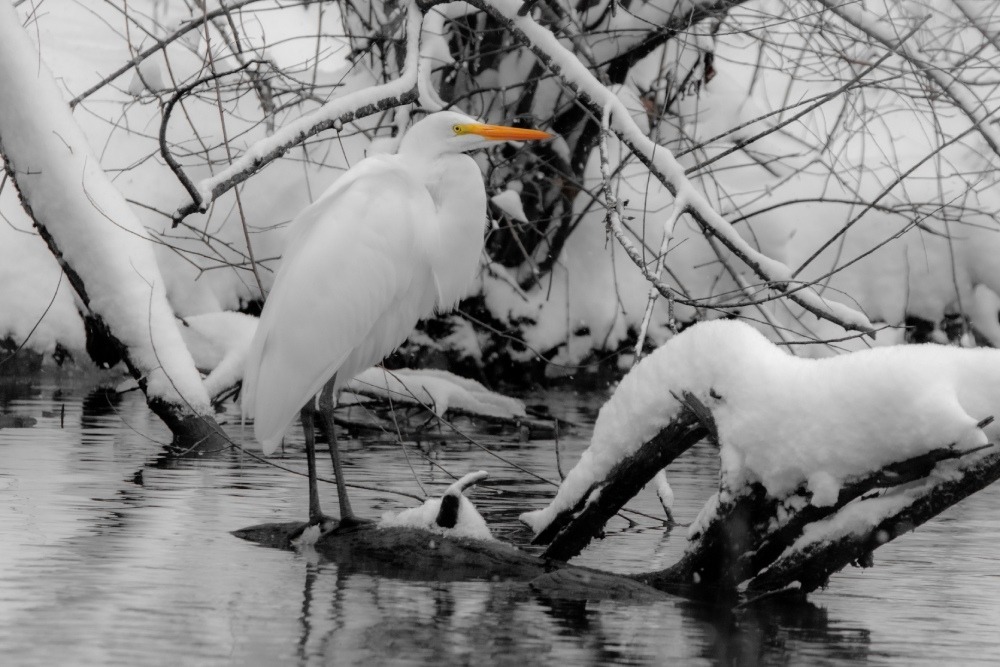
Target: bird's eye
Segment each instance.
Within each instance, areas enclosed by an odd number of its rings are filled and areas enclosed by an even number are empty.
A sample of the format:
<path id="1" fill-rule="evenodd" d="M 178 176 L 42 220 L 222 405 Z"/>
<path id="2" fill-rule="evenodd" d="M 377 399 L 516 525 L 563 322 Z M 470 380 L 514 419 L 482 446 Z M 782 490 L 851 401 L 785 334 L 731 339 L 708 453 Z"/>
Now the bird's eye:
<path id="1" fill-rule="evenodd" d="M 455 124 L 452 129 L 456 135 L 464 134 L 463 133 L 463 126 L 458 124 Z"/>

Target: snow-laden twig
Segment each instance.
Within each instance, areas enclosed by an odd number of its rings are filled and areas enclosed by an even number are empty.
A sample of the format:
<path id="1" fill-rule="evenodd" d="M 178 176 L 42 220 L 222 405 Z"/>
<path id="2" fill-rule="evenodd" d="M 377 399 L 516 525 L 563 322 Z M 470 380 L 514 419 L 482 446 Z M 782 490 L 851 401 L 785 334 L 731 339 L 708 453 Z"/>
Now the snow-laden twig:
<path id="1" fill-rule="evenodd" d="M 175 214 L 175 219 L 179 220 L 194 212 L 204 212 L 215 199 L 249 178 L 267 164 L 279 158 L 292 148 L 301 144 L 307 139 L 329 129 L 340 131 L 347 123 L 393 107 L 417 101 L 418 89 L 419 40 L 423 15 L 414 2 L 408 5 L 406 27 L 407 50 L 403 71 L 400 77 L 387 83 L 363 89 L 332 99 L 321 107 L 285 125 L 273 134 L 253 144 L 227 168 L 198 184 L 198 200 L 182 207 Z"/>
<path id="2" fill-rule="evenodd" d="M 953 74 L 922 57 L 918 50 L 905 41 L 898 41 L 898 35 L 876 15 L 858 4 L 841 2 L 841 0 L 820 0 L 820 3 L 832 13 L 903 58 L 918 72 L 940 87 L 945 95 L 968 117 L 994 153 L 1000 158 L 1000 130 L 993 122 L 996 110 L 985 109 L 984 101 L 977 96 Z"/>
<path id="3" fill-rule="evenodd" d="M 705 231 L 719 239 L 729 250 L 769 284 L 770 288 L 786 296 L 817 316 L 851 330 L 872 331 L 872 326 L 868 318 L 858 311 L 839 303 L 826 300 L 809 285 L 794 282 L 790 268 L 756 250 L 713 208 L 706 198 L 684 174 L 684 170 L 669 150 L 648 138 L 632 118 L 624 104 L 605 86 L 549 31 L 530 18 L 517 15 L 519 4 L 514 0 L 468 0 L 470 4 L 489 14 L 529 48 L 544 65 L 555 74 L 576 94 L 578 101 L 586 106 L 596 115 L 601 114 L 605 106 L 610 107 L 610 127 L 674 197 L 687 202 L 687 211 Z"/>

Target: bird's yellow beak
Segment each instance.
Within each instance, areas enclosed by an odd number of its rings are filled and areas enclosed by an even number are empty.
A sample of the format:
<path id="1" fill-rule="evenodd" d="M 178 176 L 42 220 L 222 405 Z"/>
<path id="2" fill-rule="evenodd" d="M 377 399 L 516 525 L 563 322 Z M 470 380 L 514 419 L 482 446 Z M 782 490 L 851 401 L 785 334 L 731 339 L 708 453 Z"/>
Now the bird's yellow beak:
<path id="1" fill-rule="evenodd" d="M 474 134 L 493 141 L 521 141 L 540 140 L 552 138 L 552 134 L 542 131 L 533 129 L 475 123 L 469 123 L 455 126 L 455 134 Z"/>

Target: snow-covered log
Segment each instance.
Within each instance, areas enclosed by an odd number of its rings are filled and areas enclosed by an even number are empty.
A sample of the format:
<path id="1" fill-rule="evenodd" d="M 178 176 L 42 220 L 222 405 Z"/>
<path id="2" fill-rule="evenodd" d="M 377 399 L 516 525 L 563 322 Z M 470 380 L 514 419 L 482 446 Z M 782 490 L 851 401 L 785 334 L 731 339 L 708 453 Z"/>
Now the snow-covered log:
<path id="1" fill-rule="evenodd" d="M 91 336 L 101 335 L 112 358 L 121 357 L 146 394 L 149 405 L 177 435 L 199 439 L 221 434 L 211 417 L 208 396 L 174 320 L 149 237 L 124 198 L 108 178 L 61 95 L 54 80 L 10 3 L 0 3 L 0 138 L 0 150 L 5 160 L 6 172 L 18 190 L 23 205 L 59 263 L 81 302 Z"/>
<path id="2" fill-rule="evenodd" d="M 699 436 L 707 434 L 719 443 L 722 467 L 718 492 L 707 502 L 688 533 L 692 541 L 686 556 L 676 566 L 641 579 L 661 589 L 699 582 L 729 590 L 758 574 L 750 586 L 765 591 L 797 581 L 807 591 L 825 582 L 830 573 L 865 557 L 872 549 L 915 526 L 1000 477 L 1000 461 L 992 448 L 999 435 L 991 414 L 1000 403 L 1000 352 L 928 345 L 878 349 L 824 360 L 801 359 L 785 354 L 744 323 L 723 321 L 694 325 L 635 367 L 600 412 L 591 444 L 547 508 L 521 516 L 536 531 L 536 542 L 550 543 L 546 556 L 564 560 L 576 555 L 625 501 Z"/>
<path id="3" fill-rule="evenodd" d="M 961 460 L 962 475 L 941 477 L 937 464 L 981 451 L 961 452 L 953 448 L 940 448 L 849 481 L 841 489 L 835 504 L 820 507 L 810 503 L 811 494 L 803 489 L 781 500 L 769 496 L 762 485 L 753 484 L 737 497 L 729 499 L 715 510 L 715 518 L 694 538 L 682 559 L 662 571 L 641 575 L 641 581 L 663 590 L 677 590 L 697 586 L 729 592 L 750 579 L 749 587 L 760 592 L 784 588 L 796 581 L 804 593 L 826 583 L 829 576 L 849 564 L 866 562 L 869 552 L 932 518 L 936 514 L 1000 477 L 1000 461 L 995 454 Z M 878 497 L 908 497 L 915 501 L 901 510 L 893 503 L 894 512 L 872 522 L 864 503 Z M 847 529 L 844 517 L 854 514 L 861 523 Z M 832 530 L 820 526 L 838 526 L 841 532 L 831 536 Z M 803 534 L 814 537 L 800 544 Z"/>

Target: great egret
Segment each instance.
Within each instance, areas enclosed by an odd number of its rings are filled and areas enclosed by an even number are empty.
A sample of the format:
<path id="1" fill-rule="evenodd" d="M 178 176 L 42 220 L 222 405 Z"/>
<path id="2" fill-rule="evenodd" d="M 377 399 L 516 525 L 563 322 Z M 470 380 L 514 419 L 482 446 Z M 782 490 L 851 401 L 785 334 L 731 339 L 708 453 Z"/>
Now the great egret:
<path id="1" fill-rule="evenodd" d="M 280 269 L 265 304 L 248 355 L 243 384 L 242 407 L 243 417 L 253 417 L 255 434 L 266 455 L 274 451 L 298 412 L 305 432 L 309 481 L 309 525 L 324 524 L 327 520 L 320 510 L 316 480 L 313 420 L 316 393 L 331 442 L 330 451 L 338 488 L 342 528 L 357 523 L 347 496 L 335 437 L 332 411 L 338 390 L 359 372 L 380 361 L 406 339 L 421 317 L 453 307 L 471 284 L 483 248 L 487 198 L 479 166 L 465 152 L 487 147 L 493 142 L 549 139 L 543 131 L 483 124 L 463 114 L 449 111 L 433 113 L 414 125 L 403 137 L 396 155 L 374 155 L 358 162 L 292 222 Z"/>

